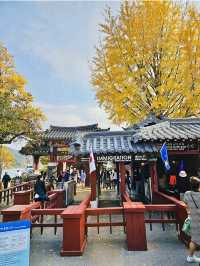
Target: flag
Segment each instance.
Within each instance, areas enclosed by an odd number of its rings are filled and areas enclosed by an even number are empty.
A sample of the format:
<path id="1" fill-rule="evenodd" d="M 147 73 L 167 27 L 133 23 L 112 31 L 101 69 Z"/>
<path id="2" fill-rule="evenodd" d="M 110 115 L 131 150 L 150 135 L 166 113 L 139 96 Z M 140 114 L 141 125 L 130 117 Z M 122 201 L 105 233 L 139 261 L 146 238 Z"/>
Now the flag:
<path id="1" fill-rule="evenodd" d="M 160 150 L 161 158 L 164 164 L 166 170 L 169 171 L 170 169 L 170 167 L 168 157 L 167 147 L 166 143 L 164 143 L 161 148 Z"/>
<path id="2" fill-rule="evenodd" d="M 96 171 L 96 169 L 94 157 L 92 147 L 90 144 L 90 153 L 89 162 L 90 174 L 95 171 Z"/>
<path id="3" fill-rule="evenodd" d="M 186 170 L 185 169 L 184 165 L 184 161 L 182 159 L 179 166 L 179 172 Z"/>

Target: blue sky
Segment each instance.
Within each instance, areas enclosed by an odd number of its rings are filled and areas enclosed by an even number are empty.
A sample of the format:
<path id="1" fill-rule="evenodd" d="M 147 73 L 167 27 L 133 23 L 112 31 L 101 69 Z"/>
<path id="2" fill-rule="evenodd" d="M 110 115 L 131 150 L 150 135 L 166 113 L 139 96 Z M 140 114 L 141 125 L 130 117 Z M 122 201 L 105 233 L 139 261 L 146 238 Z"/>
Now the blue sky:
<path id="1" fill-rule="evenodd" d="M 27 88 L 35 98 L 35 104 L 41 107 L 48 119 L 44 124 L 45 128 L 50 125 L 72 126 L 98 122 L 101 127 L 110 127 L 113 129 L 119 128 L 113 125 L 103 110 L 99 108 L 96 100 L 94 91 L 90 83 L 90 71 L 89 62 L 95 53 L 94 46 L 97 45 L 101 35 L 98 31 L 98 23 L 103 22 L 103 13 L 106 6 L 110 6 L 115 14 L 119 8 L 121 2 L 115 1 L 95 1 L 37 2 L 2 2 L 0 4 L 0 40 L 8 49 L 14 58 L 17 71 L 23 75 L 28 81 Z M 199 1 L 195 3 L 199 6 Z M 13 147 L 18 147 L 15 143 Z"/>
<path id="2" fill-rule="evenodd" d="M 89 62 L 95 53 L 94 46 L 98 44 L 98 41 L 101 35 L 98 31 L 98 23 L 103 22 L 103 14 L 104 8 L 108 5 L 116 12 L 121 4 L 116 1 L 109 2 L 101 1 L 84 1 L 80 2 L 75 1 L 71 2 L 0 2 L 0 41 L 8 48 L 9 52 L 13 55 L 17 71 L 23 75 L 28 81 L 27 88 L 35 98 L 35 104 L 41 107 L 49 120 L 43 125 L 46 127 L 50 124 L 68 126 L 99 122 L 100 126 L 105 127 L 112 126 L 104 111 L 99 108 L 96 100 L 94 91 L 90 84 L 90 71 Z"/>

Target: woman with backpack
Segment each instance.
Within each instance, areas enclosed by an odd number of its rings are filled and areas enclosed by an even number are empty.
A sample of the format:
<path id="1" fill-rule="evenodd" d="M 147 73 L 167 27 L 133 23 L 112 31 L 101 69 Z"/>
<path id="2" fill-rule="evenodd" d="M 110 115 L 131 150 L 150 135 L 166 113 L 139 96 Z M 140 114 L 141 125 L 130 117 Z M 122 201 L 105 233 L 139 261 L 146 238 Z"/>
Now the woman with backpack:
<path id="1" fill-rule="evenodd" d="M 187 262 L 192 263 L 196 262 L 200 264 L 200 258 L 195 256 L 194 254 L 196 250 L 200 247 L 200 179 L 196 177 L 191 177 L 190 181 L 191 189 L 190 191 L 185 192 L 183 201 L 187 204 L 188 215 L 191 217 L 191 241 L 189 245 L 189 254 L 187 257 Z"/>

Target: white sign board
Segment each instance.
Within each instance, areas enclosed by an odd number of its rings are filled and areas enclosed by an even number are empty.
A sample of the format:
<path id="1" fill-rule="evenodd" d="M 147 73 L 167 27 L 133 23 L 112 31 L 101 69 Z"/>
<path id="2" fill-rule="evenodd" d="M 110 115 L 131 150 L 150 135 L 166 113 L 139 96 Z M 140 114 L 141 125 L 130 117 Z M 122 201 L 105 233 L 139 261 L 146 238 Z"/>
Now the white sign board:
<path id="1" fill-rule="evenodd" d="M 0 266 L 29 266 L 30 248 L 30 222 L 25 220 L 20 221 L 8 222 L 0 223 Z"/>

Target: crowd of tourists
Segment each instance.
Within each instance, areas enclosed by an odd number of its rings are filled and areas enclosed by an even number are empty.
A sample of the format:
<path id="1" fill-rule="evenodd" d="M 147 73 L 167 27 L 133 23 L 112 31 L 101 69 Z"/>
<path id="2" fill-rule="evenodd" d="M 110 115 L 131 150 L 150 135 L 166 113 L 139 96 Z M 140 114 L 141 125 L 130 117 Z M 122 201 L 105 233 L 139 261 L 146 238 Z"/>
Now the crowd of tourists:
<path id="1" fill-rule="evenodd" d="M 22 180 L 22 177 L 20 172 L 18 169 L 17 174 L 15 177 L 11 178 L 11 177 L 6 171 L 4 174 L 1 180 L 0 181 L 0 190 L 6 189 L 10 187 L 8 186 L 16 186 L 20 184 L 21 184 Z"/>
<path id="2" fill-rule="evenodd" d="M 47 192 L 56 189 L 54 188 L 58 188 L 60 189 L 64 188 L 66 183 L 71 180 L 75 181 L 76 183 L 80 183 L 82 187 L 85 186 L 86 172 L 85 174 L 84 170 L 79 171 L 75 168 L 73 169 L 66 169 L 65 171 L 61 171 L 57 178 L 53 175 L 53 174 L 48 177 L 46 172 L 41 172 L 41 174 L 37 176 L 37 178 L 34 189 L 35 193 L 34 197 L 36 201 L 44 201 L 48 200 Z"/>
<path id="3" fill-rule="evenodd" d="M 149 173 L 145 164 L 146 163 L 143 163 L 139 164 L 134 168 L 132 173 L 131 174 L 131 170 L 127 168 L 125 171 L 125 181 L 127 189 L 130 195 L 134 195 L 134 199 L 144 201 L 145 203 L 145 195 L 146 185 L 148 184 L 149 180 Z M 100 173 L 100 184 L 101 188 L 119 190 L 119 185 L 121 181 L 120 171 L 118 174 L 117 169 L 109 169 L 104 168 Z"/>
<path id="4" fill-rule="evenodd" d="M 59 175 L 58 174 L 57 185 L 61 185 L 59 186 L 63 187 L 64 182 L 69 182 L 67 181 L 74 180 L 77 184 L 81 184 L 83 188 L 85 186 L 86 174 L 84 170 L 79 170 L 75 168 L 71 169 L 66 169 L 65 171 L 61 171 Z"/>

